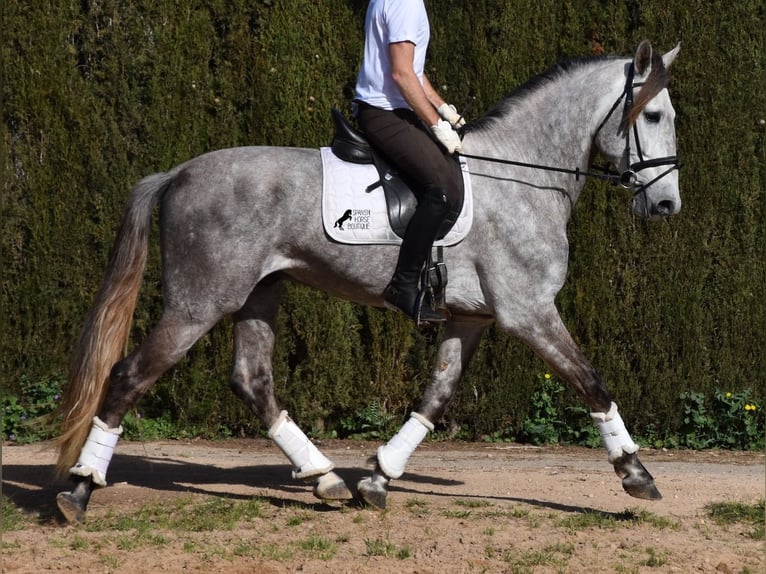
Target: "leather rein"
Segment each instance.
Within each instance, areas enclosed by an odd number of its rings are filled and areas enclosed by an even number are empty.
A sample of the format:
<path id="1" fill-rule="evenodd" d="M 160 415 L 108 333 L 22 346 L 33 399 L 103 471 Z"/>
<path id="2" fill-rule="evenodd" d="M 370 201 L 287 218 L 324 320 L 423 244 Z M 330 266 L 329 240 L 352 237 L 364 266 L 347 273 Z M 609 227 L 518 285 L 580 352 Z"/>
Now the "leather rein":
<path id="1" fill-rule="evenodd" d="M 499 158 L 461 153 L 459 155 L 467 158 L 497 163 L 574 175 L 577 182 L 582 177 L 588 177 L 618 184 L 624 188 L 633 190 L 633 196 L 646 192 L 646 189 L 676 169 L 680 169 L 680 164 L 676 155 L 649 159 L 645 159 L 642 152 L 636 122 L 633 122 L 633 131 L 636 143 L 636 150 L 638 154 L 638 161 L 630 164 L 626 170 L 620 173 L 607 167 L 593 166 L 592 169 L 596 169 L 604 173 L 596 173 L 592 171 L 584 171 L 579 168 L 572 169 L 517 161 Z M 615 102 L 605 118 L 599 125 L 593 137 L 595 138 L 613 114 L 624 99 L 623 117 L 628 117 L 634 104 L 633 95 L 633 89 L 643 86 L 643 82 L 634 82 L 634 64 L 630 63 L 624 90 Z M 647 183 L 642 183 L 637 175 L 641 170 L 659 166 L 669 166 L 669 168 Z M 630 130 L 628 127 L 625 131 L 625 155 L 629 160 L 631 151 L 630 140 Z"/>

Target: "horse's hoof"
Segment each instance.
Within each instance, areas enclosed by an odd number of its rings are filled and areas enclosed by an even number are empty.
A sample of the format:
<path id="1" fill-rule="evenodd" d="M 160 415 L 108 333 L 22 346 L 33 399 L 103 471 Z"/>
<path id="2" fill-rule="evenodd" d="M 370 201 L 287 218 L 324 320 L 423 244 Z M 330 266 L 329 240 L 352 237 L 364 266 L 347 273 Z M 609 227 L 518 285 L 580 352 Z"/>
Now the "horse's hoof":
<path id="1" fill-rule="evenodd" d="M 315 497 L 324 500 L 351 500 L 353 496 L 343 479 L 334 472 L 328 472 L 318 478 L 314 486 L 313 491 Z"/>
<path id="2" fill-rule="evenodd" d="M 360 481 L 357 486 L 357 489 L 364 502 L 376 508 L 383 510 L 386 508 L 387 489 L 370 478 L 365 478 Z"/>
<path id="3" fill-rule="evenodd" d="M 659 500 L 663 497 L 656 487 L 652 476 L 646 469 L 640 461 L 636 453 L 630 453 L 622 456 L 613 462 L 616 474 L 621 478 L 623 489 L 631 496 L 642 499 L 649 500 Z"/>
<path id="4" fill-rule="evenodd" d="M 622 484 L 624 489 L 629 495 L 639 499 L 652 500 L 662 500 L 662 495 L 655 485 L 654 480 L 647 481 L 630 476 L 623 479 Z"/>
<path id="5" fill-rule="evenodd" d="M 85 518 L 85 513 L 86 509 L 81 500 L 71 492 L 62 492 L 58 494 L 56 499 L 58 508 L 69 523 L 82 523 Z"/>

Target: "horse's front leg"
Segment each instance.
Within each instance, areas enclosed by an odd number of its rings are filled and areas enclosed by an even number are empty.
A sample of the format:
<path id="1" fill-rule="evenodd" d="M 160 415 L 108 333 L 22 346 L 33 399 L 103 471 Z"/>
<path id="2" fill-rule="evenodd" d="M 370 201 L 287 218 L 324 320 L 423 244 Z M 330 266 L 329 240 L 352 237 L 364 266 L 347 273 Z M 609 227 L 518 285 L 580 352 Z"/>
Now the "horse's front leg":
<path id="1" fill-rule="evenodd" d="M 407 462 L 414 451 L 443 415 L 454 396 L 461 377 L 476 349 L 483 333 L 489 322 L 472 320 L 463 323 L 454 318 L 446 325 L 444 337 L 439 347 L 431 382 L 420 405 L 394 437 L 389 442 L 378 449 L 376 467 L 371 477 L 361 480 L 357 487 L 360 495 L 365 502 L 381 509 L 385 508 L 389 483 L 403 474 Z"/>
<path id="2" fill-rule="evenodd" d="M 653 478 L 640 461 L 637 454 L 639 448 L 632 439 L 626 428 L 616 405 L 601 378 L 573 340 L 563 323 L 555 307 L 551 304 L 547 312 L 538 314 L 536 323 L 528 328 L 511 330 L 526 341 L 549 366 L 563 379 L 572 385 L 590 407 L 592 420 L 600 432 L 606 448 L 609 462 L 613 465 L 616 473 L 621 479 L 624 490 L 632 496 L 643 499 L 657 500 L 662 498 Z"/>

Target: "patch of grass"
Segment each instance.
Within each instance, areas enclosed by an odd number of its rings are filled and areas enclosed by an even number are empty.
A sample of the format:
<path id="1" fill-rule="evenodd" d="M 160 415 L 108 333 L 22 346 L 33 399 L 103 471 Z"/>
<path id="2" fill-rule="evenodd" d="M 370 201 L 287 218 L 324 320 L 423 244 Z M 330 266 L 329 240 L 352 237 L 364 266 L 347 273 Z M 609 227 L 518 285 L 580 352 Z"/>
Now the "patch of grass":
<path id="1" fill-rule="evenodd" d="M 463 499 L 456 499 L 452 502 L 459 506 L 463 506 L 469 508 L 480 508 L 487 507 L 491 506 L 491 503 L 485 500 Z"/>
<path id="2" fill-rule="evenodd" d="M 159 546 L 162 541 L 149 535 L 159 529 L 178 530 L 192 532 L 201 532 L 233 529 L 238 522 L 262 516 L 262 501 L 257 498 L 241 501 L 223 497 L 213 497 L 201 502 L 191 498 L 184 498 L 176 500 L 171 503 L 156 504 L 145 506 L 133 514 L 116 516 L 111 514 L 104 518 L 87 522 L 86 529 L 90 531 L 100 531 L 107 529 L 122 531 L 132 531 L 149 536 L 143 542 Z"/>
<path id="3" fill-rule="evenodd" d="M 259 554 L 257 546 L 244 541 L 239 541 L 235 546 L 232 551 L 234 556 L 252 558 Z"/>
<path id="4" fill-rule="evenodd" d="M 544 548 L 540 550 L 532 550 L 520 552 L 512 551 L 504 552 L 502 556 L 503 561 L 507 563 L 509 567 L 509 571 L 515 574 L 533 574 L 538 567 L 547 566 L 552 566 L 563 570 L 574 551 L 573 545 L 559 544 L 555 544 Z"/>
<path id="5" fill-rule="evenodd" d="M 123 561 L 119 557 L 111 555 L 107 555 L 105 556 L 101 556 L 101 560 L 104 565 L 109 569 L 117 569 L 122 565 Z"/>
<path id="6" fill-rule="evenodd" d="M 426 501 L 416 498 L 411 498 L 406 501 L 405 506 L 408 511 L 415 516 L 419 517 L 423 517 L 429 515 L 431 511 L 427 506 Z"/>
<path id="7" fill-rule="evenodd" d="M 643 510 L 628 509 L 617 514 L 595 511 L 589 511 L 565 517 L 555 522 L 556 526 L 563 527 L 573 531 L 591 528 L 613 529 L 621 525 L 635 525 L 646 524 L 659 529 L 679 529 L 679 524 L 671 519 L 657 515 L 649 511 Z"/>
<path id="8" fill-rule="evenodd" d="M 647 560 L 643 561 L 642 565 L 655 568 L 663 566 L 667 563 L 667 556 L 665 553 L 656 551 L 654 548 L 650 547 L 645 549 L 648 555 Z"/>
<path id="9" fill-rule="evenodd" d="M 373 540 L 369 539 L 365 539 L 365 544 L 367 549 L 366 554 L 368 556 L 376 556 L 393 557 L 402 560 L 410 557 L 412 552 L 409 544 L 399 548 L 389 540 L 384 540 L 379 538 Z"/>
<path id="10" fill-rule="evenodd" d="M 442 516 L 449 518 L 465 519 L 471 516 L 471 510 L 448 510 L 441 511 Z"/>
<path id="11" fill-rule="evenodd" d="M 680 524 L 676 521 L 666 517 L 654 514 L 650 511 L 642 509 L 627 509 L 617 516 L 618 522 L 627 522 L 633 524 L 646 524 L 658 529 L 671 529 L 675 530 L 680 528 Z"/>
<path id="12" fill-rule="evenodd" d="M 750 537 L 756 540 L 764 540 L 764 521 L 766 514 L 766 501 L 763 499 L 754 504 L 738 502 L 725 502 L 711 503 L 705 506 L 706 513 L 719 525 L 726 526 L 741 523 L 752 525 L 752 529 L 749 533 Z"/>
<path id="13" fill-rule="evenodd" d="M 313 535 L 308 538 L 299 542 L 299 547 L 303 550 L 322 560 L 328 560 L 334 557 L 337 551 L 336 545 L 331 541 L 317 535 Z"/>
<path id="14" fill-rule="evenodd" d="M 529 516 L 530 512 L 528 509 L 519 508 L 515 507 L 510 510 L 510 516 L 513 518 L 525 518 Z"/>
<path id="15" fill-rule="evenodd" d="M 414 508 L 423 508 L 427 506 L 427 501 L 417 498 L 409 498 L 405 503 L 405 507 L 409 509 Z"/>
<path id="16" fill-rule="evenodd" d="M 0 495 L 0 503 L 2 519 L 2 531 L 8 531 L 21 530 L 25 528 L 28 523 L 28 519 L 24 514 L 11 500 L 4 496 Z"/>
<path id="17" fill-rule="evenodd" d="M 78 535 L 75 535 L 69 544 L 69 549 L 76 551 L 83 550 L 89 548 L 89 544 L 86 539 Z"/>
<path id="18" fill-rule="evenodd" d="M 286 561 L 291 560 L 294 556 L 294 550 L 289 546 L 282 546 L 272 543 L 267 544 L 262 544 L 258 546 L 261 557 L 268 560 L 281 561 Z"/>

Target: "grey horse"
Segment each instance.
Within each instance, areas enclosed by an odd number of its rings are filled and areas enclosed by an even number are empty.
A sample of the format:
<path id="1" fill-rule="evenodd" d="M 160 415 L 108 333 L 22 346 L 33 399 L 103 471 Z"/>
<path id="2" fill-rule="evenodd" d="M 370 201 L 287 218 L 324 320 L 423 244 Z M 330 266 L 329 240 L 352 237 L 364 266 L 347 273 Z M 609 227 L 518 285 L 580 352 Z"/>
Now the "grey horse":
<path id="1" fill-rule="evenodd" d="M 321 165 L 319 150 L 275 147 L 246 147 L 212 152 L 140 181 L 130 194 L 108 267 L 77 344 L 62 408 L 63 428 L 59 441 L 58 471 L 72 477 L 74 488 L 57 496 L 58 506 L 68 521 L 83 521 L 92 490 L 106 484 L 106 472 L 121 430 L 121 420 L 151 386 L 225 315 L 234 320 L 233 392 L 252 410 L 293 465 L 293 477 L 313 483 L 317 498 L 348 499 L 353 493 L 333 470 L 333 465 L 279 406 L 274 394 L 272 363 L 277 313 L 284 280 L 295 281 L 360 304 L 383 307 L 382 293 L 398 254 L 396 245 L 350 246 L 330 241 L 323 230 L 320 213 Z M 553 302 L 566 277 L 568 258 L 567 224 L 597 152 L 617 169 L 613 177 L 633 192 L 633 213 L 657 220 L 680 210 L 673 108 L 667 90 L 667 70 L 680 47 L 661 56 L 644 40 L 632 58 L 595 57 L 562 63 L 529 81 L 497 104 L 488 114 L 464 127 L 463 148 L 470 161 L 474 205 L 473 232 L 448 251 L 450 282 L 446 299 L 451 317 L 444 328 L 431 381 L 418 408 L 389 442 L 377 450 L 375 471 L 357 485 L 358 494 L 371 505 L 385 508 L 389 483 L 401 475 L 411 454 L 446 410 L 485 329 L 493 323 L 527 343 L 584 400 L 604 440 L 608 458 L 628 494 L 645 499 L 662 498 L 643 463 L 608 390 L 566 329 Z M 164 313 L 143 342 L 123 358 L 147 256 L 151 215 L 159 203 Z"/>

